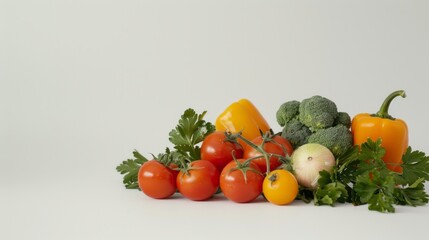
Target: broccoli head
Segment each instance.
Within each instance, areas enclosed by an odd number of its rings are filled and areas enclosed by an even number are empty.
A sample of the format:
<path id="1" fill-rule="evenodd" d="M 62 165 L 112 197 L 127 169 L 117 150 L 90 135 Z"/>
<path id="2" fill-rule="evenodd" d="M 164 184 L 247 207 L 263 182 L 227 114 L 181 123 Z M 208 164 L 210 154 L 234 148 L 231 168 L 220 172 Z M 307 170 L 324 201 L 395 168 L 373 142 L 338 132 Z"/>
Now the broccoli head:
<path id="1" fill-rule="evenodd" d="M 306 143 L 308 138 L 312 133 L 309 129 L 296 118 L 294 118 L 286 123 L 283 129 L 281 136 L 285 138 L 291 143 L 294 148 L 295 149 L 300 146 Z"/>
<path id="2" fill-rule="evenodd" d="M 351 127 L 351 118 L 349 114 L 345 112 L 338 112 L 338 114 L 334 121 L 334 126 L 340 124 L 341 124 L 349 128 Z"/>
<path id="3" fill-rule="evenodd" d="M 299 107 L 299 120 L 313 131 L 315 131 L 319 129 L 326 128 L 333 126 L 334 121 L 338 114 L 337 108 L 336 104 L 332 101 L 324 97 L 316 95 L 302 101 Z"/>
<path id="4" fill-rule="evenodd" d="M 300 103 L 301 102 L 293 100 L 284 103 L 280 106 L 276 114 L 277 121 L 279 124 L 279 125 L 283 127 L 287 122 L 294 118 L 298 116 L 299 107 Z"/>
<path id="5" fill-rule="evenodd" d="M 333 127 L 328 128 L 319 130 L 311 135 L 308 139 L 308 143 L 318 143 L 325 146 L 337 157 L 343 154 L 351 147 L 353 143 L 353 139 L 351 131 L 345 126 L 340 124 Z"/>

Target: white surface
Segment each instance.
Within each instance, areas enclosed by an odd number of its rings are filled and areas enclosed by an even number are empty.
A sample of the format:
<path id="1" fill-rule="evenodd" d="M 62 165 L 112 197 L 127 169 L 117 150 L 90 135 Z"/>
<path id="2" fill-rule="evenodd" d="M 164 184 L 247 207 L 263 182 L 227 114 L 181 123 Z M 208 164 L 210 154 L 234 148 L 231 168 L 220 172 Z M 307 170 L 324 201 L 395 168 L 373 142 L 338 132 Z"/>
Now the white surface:
<path id="1" fill-rule="evenodd" d="M 391 105 L 391 114 L 406 121 L 409 125 L 410 143 L 415 149 L 429 152 L 427 121 L 427 87 L 429 59 L 429 2 L 421 1 L 183 1 L 103 1 L 99 0 L 65 1 L 38 1 L 2 0 L 0 8 L 0 239 L 117 239 L 173 237 L 177 239 L 207 239 L 316 238 L 320 239 L 361 238 L 405 239 L 412 236 L 423 237 L 427 235 L 428 207 L 397 207 L 396 214 L 381 214 L 369 211 L 363 206 L 340 205 L 336 207 L 316 207 L 297 202 L 289 206 L 279 207 L 263 202 L 236 204 L 219 197 L 207 202 L 193 202 L 179 197 L 165 201 L 151 200 L 139 192 L 124 189 L 115 167 L 135 149 L 146 155 L 163 151 L 168 144 L 168 133 L 186 108 L 191 107 L 200 112 L 207 109 L 207 120 L 212 121 L 229 103 L 243 97 L 250 98 L 266 117 L 275 130 L 279 130 L 274 115 L 280 103 L 293 99 L 301 100 L 315 94 L 323 95 L 337 102 L 339 109 L 352 115 L 362 112 L 375 112 L 387 94 L 398 89 L 406 89 L 407 99 L 396 99 Z"/>

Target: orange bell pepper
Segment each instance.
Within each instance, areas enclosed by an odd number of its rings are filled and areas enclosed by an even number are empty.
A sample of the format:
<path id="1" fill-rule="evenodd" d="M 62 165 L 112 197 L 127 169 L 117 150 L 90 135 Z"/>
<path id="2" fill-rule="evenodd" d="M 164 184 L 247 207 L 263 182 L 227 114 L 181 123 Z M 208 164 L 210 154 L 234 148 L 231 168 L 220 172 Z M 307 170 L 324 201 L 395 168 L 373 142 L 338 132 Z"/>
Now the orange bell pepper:
<path id="1" fill-rule="evenodd" d="M 234 133 L 242 132 L 242 136 L 251 141 L 255 138 L 261 135 L 261 131 L 264 133 L 270 130 L 269 124 L 267 122 L 258 110 L 249 100 L 245 99 L 241 99 L 238 101 L 233 103 L 226 108 L 217 118 L 215 124 L 216 130 L 224 131 L 228 131 Z"/>
<path id="2" fill-rule="evenodd" d="M 387 113 L 391 102 L 395 97 L 400 96 L 404 98 L 406 97 L 405 91 L 400 90 L 392 93 L 386 98 L 381 106 L 379 111 L 375 114 L 362 113 L 355 116 L 352 121 L 351 131 L 353 135 L 354 145 L 360 145 L 365 142 L 370 138 L 374 141 L 381 137 L 381 144 L 384 148 L 386 152 L 383 160 L 391 171 L 402 172 L 400 165 L 402 162 L 402 157 L 408 146 L 408 129 L 407 125 L 403 120 L 394 118 Z"/>

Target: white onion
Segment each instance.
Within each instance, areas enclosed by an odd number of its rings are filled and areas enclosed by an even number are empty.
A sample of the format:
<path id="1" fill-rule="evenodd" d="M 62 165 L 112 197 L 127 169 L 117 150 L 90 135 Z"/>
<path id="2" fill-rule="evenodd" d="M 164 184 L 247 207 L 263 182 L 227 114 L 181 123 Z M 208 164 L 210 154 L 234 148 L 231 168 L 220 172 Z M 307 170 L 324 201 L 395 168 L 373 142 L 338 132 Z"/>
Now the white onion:
<path id="1" fill-rule="evenodd" d="M 292 157 L 292 166 L 296 177 L 299 184 L 302 186 L 313 189 L 317 187 L 320 176 L 319 171 L 325 170 L 331 172 L 335 164 L 335 158 L 331 151 L 326 147 L 320 144 L 314 143 L 309 143 L 303 145 L 299 147 L 293 152 Z"/>

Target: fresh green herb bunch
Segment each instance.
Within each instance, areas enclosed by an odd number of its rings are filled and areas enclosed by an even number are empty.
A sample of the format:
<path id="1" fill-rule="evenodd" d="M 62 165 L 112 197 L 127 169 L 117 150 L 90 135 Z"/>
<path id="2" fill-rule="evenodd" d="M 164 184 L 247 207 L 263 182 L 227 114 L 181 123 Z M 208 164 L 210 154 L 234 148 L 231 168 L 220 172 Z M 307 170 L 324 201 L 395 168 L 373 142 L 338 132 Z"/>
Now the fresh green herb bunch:
<path id="1" fill-rule="evenodd" d="M 361 145 L 360 149 L 356 146 L 352 147 L 345 153 L 336 160 L 336 165 L 332 174 L 323 170 L 320 174 L 318 189 L 312 191 L 302 188 L 299 195 L 302 200 L 309 202 L 314 198 L 315 205 L 329 205 L 333 206 L 337 203 L 349 202 L 357 205 L 368 204 L 368 209 L 381 212 L 395 212 L 394 204 L 399 205 L 419 206 L 427 204 L 429 196 L 425 191 L 424 183 L 429 180 L 429 157 L 424 152 L 418 151 L 413 151 L 409 146 L 403 157 L 402 170 L 402 174 L 389 170 L 382 159 L 385 153 L 384 149 L 381 145 L 381 139 L 375 141 L 369 140 Z"/>
<path id="2" fill-rule="evenodd" d="M 169 140 L 174 146 L 174 150 L 172 151 L 167 147 L 165 153 L 160 153 L 156 159 L 166 159 L 170 162 L 180 165 L 184 163 L 200 159 L 200 148 L 199 144 L 204 140 L 204 138 L 215 130 L 215 126 L 211 123 L 207 122 L 203 119 L 206 113 L 206 111 L 198 115 L 193 109 L 189 108 L 181 116 L 176 127 L 169 132 Z M 134 158 L 132 159 L 127 159 L 117 166 L 116 170 L 121 174 L 123 174 L 123 182 L 126 188 L 131 189 L 138 189 L 138 172 L 142 164 L 143 164 L 149 160 L 144 157 L 136 150 L 133 152 Z"/>

